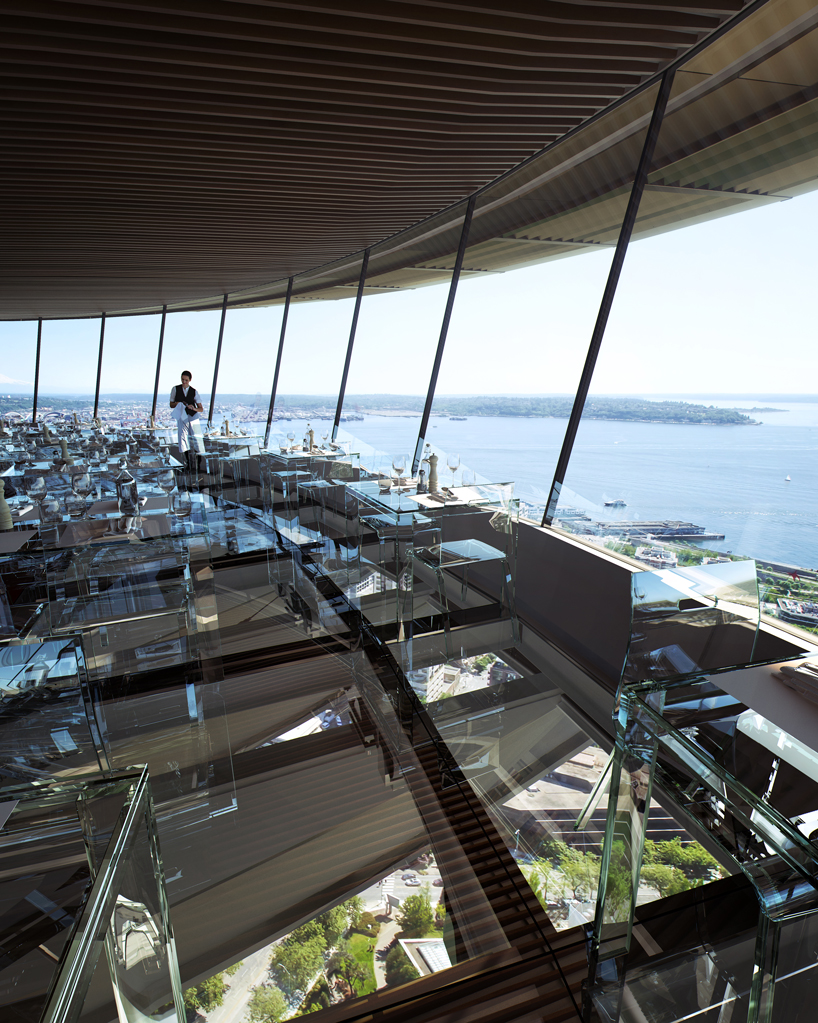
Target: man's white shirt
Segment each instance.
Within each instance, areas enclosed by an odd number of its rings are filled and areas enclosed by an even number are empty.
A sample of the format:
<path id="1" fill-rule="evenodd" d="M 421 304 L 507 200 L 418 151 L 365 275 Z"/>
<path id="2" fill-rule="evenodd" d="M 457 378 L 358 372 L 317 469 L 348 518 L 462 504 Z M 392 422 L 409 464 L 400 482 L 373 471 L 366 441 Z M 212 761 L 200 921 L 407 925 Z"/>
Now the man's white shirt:
<path id="1" fill-rule="evenodd" d="M 184 402 L 179 402 L 172 410 L 172 417 L 178 421 L 180 421 L 187 416 L 187 412 Z M 196 400 L 196 393 L 194 388 L 190 387 L 182 390 L 186 400 L 191 391 L 193 392 L 193 397 L 191 400 L 191 404 Z M 176 386 L 171 390 L 169 400 L 174 402 L 176 393 Z"/>

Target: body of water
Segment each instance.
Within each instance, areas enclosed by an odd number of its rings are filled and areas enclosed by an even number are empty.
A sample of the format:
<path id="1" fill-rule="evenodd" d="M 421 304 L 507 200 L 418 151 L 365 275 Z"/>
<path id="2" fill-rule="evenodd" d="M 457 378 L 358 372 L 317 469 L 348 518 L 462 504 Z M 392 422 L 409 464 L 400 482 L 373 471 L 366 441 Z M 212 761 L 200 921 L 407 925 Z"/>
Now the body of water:
<path id="1" fill-rule="evenodd" d="M 581 424 L 566 481 L 563 503 L 581 508 L 594 517 L 612 519 L 681 519 L 725 535 L 725 541 L 707 544 L 714 548 L 809 568 L 818 568 L 818 403 L 695 399 L 688 400 L 739 408 L 774 404 L 782 412 L 750 413 L 762 426 L 705 426 L 588 420 Z M 493 481 L 515 481 L 521 499 L 545 504 L 567 420 L 472 417 L 459 422 L 433 417 L 427 437 L 439 452 L 458 451 L 464 464 Z M 346 423 L 348 431 L 363 441 L 390 454 L 414 452 L 419 418 L 365 416 L 363 421 Z M 614 511 L 604 508 L 604 500 L 623 499 L 628 507 Z M 441 479 L 451 479 L 441 458 Z"/>

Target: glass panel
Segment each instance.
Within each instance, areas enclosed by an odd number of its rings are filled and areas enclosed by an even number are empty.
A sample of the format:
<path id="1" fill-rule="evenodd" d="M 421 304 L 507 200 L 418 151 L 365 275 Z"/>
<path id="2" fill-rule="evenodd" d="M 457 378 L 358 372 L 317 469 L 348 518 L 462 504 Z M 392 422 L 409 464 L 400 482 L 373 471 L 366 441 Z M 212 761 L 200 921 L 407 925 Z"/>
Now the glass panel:
<path id="1" fill-rule="evenodd" d="M 182 371 L 187 369 L 192 375 L 192 384 L 197 390 L 204 409 L 203 419 L 207 419 L 210 407 L 209 403 L 221 317 L 221 310 L 202 312 L 176 312 L 167 314 L 157 404 L 157 417 L 161 417 L 160 421 L 174 425 L 169 404 L 171 389 L 179 383 Z"/>
<path id="2" fill-rule="evenodd" d="M 718 564 L 698 565 L 685 568 L 674 565 L 631 574 L 632 618 L 629 651 L 623 677 L 626 682 L 664 678 L 750 663 L 754 657 L 759 619 L 758 587 L 755 563 L 749 560 L 736 560 Z M 670 559 L 663 548 L 655 548 L 655 558 L 661 565 Z"/>
<path id="3" fill-rule="evenodd" d="M 32 411 L 34 380 L 36 356 L 37 322 L 20 323 L 7 322 L 2 325 L 3 369 L 0 379 L 0 388 L 3 392 L 0 401 L 0 417 L 5 417 L 11 413 L 16 420 L 17 415 L 30 418 Z"/>
<path id="4" fill-rule="evenodd" d="M 90 1018 L 94 1010 L 118 1015 L 122 1023 L 135 1018 L 182 1020 L 184 1016 L 175 947 L 169 920 L 147 776 L 145 771 L 104 781 L 64 782 L 5 789 L 0 847 L 3 860 L 4 945 L 10 953 L 5 958 L 0 999 L 16 1019 L 60 1023 Z M 108 952 L 109 973 L 106 984 L 100 967 L 103 944 Z M 32 877 L 31 864 L 36 862 L 37 874 Z M 13 952 L 7 941 L 16 936 Z"/>
<path id="5" fill-rule="evenodd" d="M 235 309 L 228 306 L 226 317 L 217 389 L 217 399 L 213 425 L 223 430 L 223 421 L 227 419 L 231 433 L 238 433 L 243 429 L 250 434 L 263 436 L 265 427 L 279 339 L 283 305 L 260 309 Z"/>
<path id="6" fill-rule="evenodd" d="M 100 319 L 79 320 L 47 321 L 43 323 L 41 349 L 38 419 L 42 416 L 48 422 L 48 413 L 60 413 L 69 417 L 75 412 L 89 420 L 92 414 L 99 352 Z"/>
<path id="7" fill-rule="evenodd" d="M 103 360 L 100 389 L 99 418 L 108 426 L 119 425 L 132 427 L 145 425 L 150 412 L 155 381 L 156 355 L 158 350 L 161 316 L 113 317 L 106 318 Z M 161 389 L 157 399 L 157 411 L 160 410 Z M 167 407 L 167 401 L 161 403 L 161 410 Z"/>
<path id="8" fill-rule="evenodd" d="M 436 271 L 428 271 L 431 281 L 421 281 L 423 286 L 400 290 L 394 274 L 384 273 L 383 262 L 388 262 L 385 245 L 374 246 L 371 254 L 366 287 L 359 317 L 345 398 L 342 423 L 347 430 L 338 437 L 351 441 L 354 450 L 361 450 L 365 466 L 390 472 L 392 456 L 401 454 L 410 459 L 416 445 L 419 419 L 423 408 L 449 290 L 453 257 L 431 261 L 440 264 Z M 462 222 L 462 211 L 453 217 L 448 235 L 456 247 L 457 224 Z M 408 268 L 397 275 L 415 275 L 420 279 L 421 271 Z"/>
<path id="9" fill-rule="evenodd" d="M 331 429 L 338 397 L 362 257 L 358 255 L 350 258 L 343 275 L 349 284 L 335 287 L 323 296 L 337 301 L 299 300 L 301 278 L 296 278 L 290 307 L 269 446 L 275 451 L 289 432 L 294 432 L 299 441 L 305 436 L 309 424 L 318 439 Z"/>
<path id="10" fill-rule="evenodd" d="M 0 646 L 0 754 L 3 776 L 21 781 L 36 779 L 46 773 L 95 773 L 108 767 L 96 721 L 93 713 L 80 642 L 76 636 L 65 636 L 57 640 L 47 640 L 41 643 L 12 644 Z"/>
<path id="11" fill-rule="evenodd" d="M 480 192 L 476 206 L 426 442 L 459 456 L 461 464 L 491 479 L 515 479 L 525 516 L 540 521 L 610 265 L 657 89 L 650 87 Z M 524 353 L 524 373 L 521 367 L 517 352 Z"/>
<path id="12" fill-rule="evenodd" d="M 817 369 L 811 293 L 817 257 L 802 228 L 818 211 L 818 103 L 812 92 L 818 31 L 801 27 L 802 5 L 786 0 L 756 12 L 678 71 L 569 469 L 558 513 L 563 527 L 590 541 L 644 561 L 658 550 L 681 565 L 739 556 L 758 560 L 763 614 L 781 630 L 817 629 L 815 600 L 814 511 L 818 490 L 812 459 L 818 416 L 813 383 Z"/>

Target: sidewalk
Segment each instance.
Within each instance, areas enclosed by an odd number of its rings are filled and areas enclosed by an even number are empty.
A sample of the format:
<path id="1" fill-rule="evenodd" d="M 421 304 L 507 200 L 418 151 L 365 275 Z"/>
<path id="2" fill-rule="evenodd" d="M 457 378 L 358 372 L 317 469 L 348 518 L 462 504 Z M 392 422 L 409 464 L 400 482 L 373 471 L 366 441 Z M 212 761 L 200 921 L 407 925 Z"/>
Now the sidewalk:
<path id="1" fill-rule="evenodd" d="M 396 920 L 392 919 L 382 925 L 376 941 L 375 953 L 382 949 L 385 949 L 391 942 L 400 928 Z M 385 961 L 380 960 L 374 954 L 374 970 L 376 981 L 376 988 L 380 989 L 385 986 Z"/>
<path id="2" fill-rule="evenodd" d="M 229 986 L 225 994 L 223 1004 L 207 1013 L 206 1018 L 209 1023 L 242 1023 L 253 988 L 266 980 L 269 966 L 270 954 L 270 947 L 265 947 L 244 960 L 242 967 L 231 977 L 225 976 L 225 981 Z"/>

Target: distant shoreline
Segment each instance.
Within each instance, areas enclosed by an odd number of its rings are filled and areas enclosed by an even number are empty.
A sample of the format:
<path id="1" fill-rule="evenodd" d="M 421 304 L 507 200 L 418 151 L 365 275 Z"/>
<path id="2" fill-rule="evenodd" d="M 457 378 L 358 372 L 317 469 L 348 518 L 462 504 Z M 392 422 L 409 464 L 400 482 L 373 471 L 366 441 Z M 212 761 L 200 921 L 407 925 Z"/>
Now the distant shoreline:
<path id="1" fill-rule="evenodd" d="M 746 413 L 787 411 L 773 406 L 755 406 L 749 410 L 676 400 L 659 400 L 630 397 L 589 396 L 583 412 L 584 420 L 685 425 L 763 425 Z M 475 418 L 568 419 L 573 409 L 573 396 L 486 395 L 458 396 L 437 395 L 433 418 L 465 420 Z M 398 418 L 420 418 L 425 402 L 423 397 L 414 395 L 364 394 L 346 396 L 343 420 L 353 421 L 364 415 Z M 280 395 L 276 402 L 275 419 L 333 419 L 335 411 L 336 396 Z M 267 420 L 268 405 L 261 395 L 217 394 L 215 409 L 230 418 L 248 421 Z M 114 395 L 101 393 L 99 410 L 103 418 L 132 418 L 148 414 L 152 396 L 132 394 Z M 39 400 L 40 415 L 55 411 L 88 413 L 92 396 L 61 397 L 44 395 Z M 0 412 L 24 414 L 30 410 L 30 397 L 16 395 L 0 400 Z M 203 401 L 209 403 L 208 395 L 202 394 Z"/>

